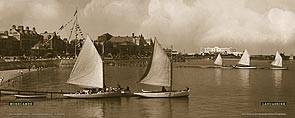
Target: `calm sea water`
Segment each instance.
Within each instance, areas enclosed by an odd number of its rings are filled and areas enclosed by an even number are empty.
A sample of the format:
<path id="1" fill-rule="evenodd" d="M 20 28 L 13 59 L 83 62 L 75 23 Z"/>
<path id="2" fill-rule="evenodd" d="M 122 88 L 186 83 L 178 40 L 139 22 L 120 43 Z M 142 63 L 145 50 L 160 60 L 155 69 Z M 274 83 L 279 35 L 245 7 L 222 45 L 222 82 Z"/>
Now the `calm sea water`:
<path id="1" fill-rule="evenodd" d="M 175 89 L 183 89 L 186 87 L 191 87 L 191 95 L 187 98 L 176 98 L 170 99 L 162 98 L 148 99 L 135 97 L 125 98 L 86 99 L 63 99 L 54 94 L 53 99 L 16 99 L 11 96 L 1 96 L 0 117 L 27 118 L 33 118 L 37 117 L 46 118 L 63 118 L 67 117 L 72 118 L 92 117 L 93 118 L 99 117 L 116 118 L 137 118 L 141 117 L 152 118 L 208 118 L 251 117 L 288 117 L 292 118 L 295 117 L 295 61 L 285 61 L 284 65 L 289 67 L 289 70 L 276 70 L 254 69 L 250 70 L 244 69 L 224 69 L 204 68 L 178 67 L 181 65 L 196 65 L 207 65 L 213 63 L 211 60 L 193 60 L 183 63 L 174 63 L 174 75 L 173 85 Z M 39 72 L 34 72 L 27 76 L 22 78 L 15 78 L 16 82 L 12 85 L 8 85 L 5 87 L 27 90 L 58 91 L 74 91 L 80 88 L 73 86 L 64 83 L 69 77 L 72 68 L 50 68 Z M 134 92 L 142 89 L 156 89 L 160 90 L 160 87 L 155 87 L 134 83 L 143 75 L 145 67 L 127 66 L 106 66 L 106 82 L 108 86 L 117 86 L 118 82 L 123 87 L 129 86 Z M 33 102 L 33 106 L 9 106 L 8 103 L 12 101 L 29 101 Z M 287 102 L 286 106 L 279 105 L 273 106 L 267 106 L 261 105 L 261 102 Z M 269 66 L 270 61 L 254 61 L 251 63 L 256 66 L 263 67 Z M 224 65 L 236 64 L 237 60 L 227 60 Z M 262 113 L 274 113 L 266 115 Z M 278 116 L 279 113 L 284 116 Z"/>

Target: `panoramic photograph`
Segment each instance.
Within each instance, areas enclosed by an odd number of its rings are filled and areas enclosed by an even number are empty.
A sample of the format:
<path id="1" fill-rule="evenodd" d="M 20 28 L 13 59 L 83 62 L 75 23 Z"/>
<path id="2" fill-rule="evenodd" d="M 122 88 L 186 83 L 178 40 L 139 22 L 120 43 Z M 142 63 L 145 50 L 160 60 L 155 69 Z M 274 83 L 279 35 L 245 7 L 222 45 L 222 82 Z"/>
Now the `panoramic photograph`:
<path id="1" fill-rule="evenodd" d="M 0 118 L 7 118 L 291 118 L 295 117 L 295 1 L 291 0 L 142 0 L 0 0 Z"/>

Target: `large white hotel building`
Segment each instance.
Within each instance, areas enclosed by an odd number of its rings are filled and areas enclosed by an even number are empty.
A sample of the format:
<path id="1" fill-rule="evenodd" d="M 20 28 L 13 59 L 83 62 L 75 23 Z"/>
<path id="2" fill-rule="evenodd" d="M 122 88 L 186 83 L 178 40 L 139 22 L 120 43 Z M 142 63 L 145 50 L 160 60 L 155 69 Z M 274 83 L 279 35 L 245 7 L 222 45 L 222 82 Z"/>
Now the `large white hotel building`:
<path id="1" fill-rule="evenodd" d="M 229 48 L 227 47 L 223 48 L 217 47 L 205 47 L 207 48 L 203 48 L 201 52 L 203 54 L 215 54 L 220 53 L 225 55 L 229 54 L 233 54 L 237 56 L 238 55 L 242 54 L 242 52 L 236 52 L 238 51 L 234 48 L 230 47 Z"/>

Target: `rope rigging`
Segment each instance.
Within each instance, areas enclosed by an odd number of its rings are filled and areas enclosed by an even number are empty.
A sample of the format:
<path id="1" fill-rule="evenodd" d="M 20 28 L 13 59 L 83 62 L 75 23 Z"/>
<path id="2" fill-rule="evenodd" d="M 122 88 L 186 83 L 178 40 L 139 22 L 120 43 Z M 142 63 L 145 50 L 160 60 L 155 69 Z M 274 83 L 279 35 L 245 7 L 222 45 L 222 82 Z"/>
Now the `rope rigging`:
<path id="1" fill-rule="evenodd" d="M 84 35 L 82 31 L 78 22 L 78 10 L 76 10 L 74 14 L 70 19 L 70 20 L 63 25 L 57 30 L 57 34 L 59 34 L 70 26 L 71 23 L 72 25 L 72 27 L 70 29 L 69 39 L 68 39 L 69 41 L 73 40 L 72 38 L 73 32 L 75 36 L 75 40 L 82 39 L 84 39 Z"/>

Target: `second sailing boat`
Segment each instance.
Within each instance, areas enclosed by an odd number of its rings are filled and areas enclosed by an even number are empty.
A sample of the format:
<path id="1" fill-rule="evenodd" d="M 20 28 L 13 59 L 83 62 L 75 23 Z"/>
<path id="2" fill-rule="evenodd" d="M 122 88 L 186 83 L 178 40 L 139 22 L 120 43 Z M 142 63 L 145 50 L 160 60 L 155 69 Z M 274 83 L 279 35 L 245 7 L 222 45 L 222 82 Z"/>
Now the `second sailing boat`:
<path id="1" fill-rule="evenodd" d="M 288 68 L 283 67 L 283 60 L 281 56 L 277 50 L 275 58 L 273 62 L 271 64 L 272 67 L 269 69 L 276 70 L 287 70 Z"/>
<path id="2" fill-rule="evenodd" d="M 157 86 L 162 86 L 162 91 L 146 91 L 142 90 L 141 92 L 135 93 L 133 94 L 143 97 L 148 97 L 157 98 L 162 97 L 166 98 L 175 97 L 185 97 L 189 96 L 189 88 L 188 88 L 185 90 L 173 90 L 172 87 L 172 60 L 170 60 L 166 53 L 159 44 L 156 39 L 154 42 L 154 46 L 153 51 L 151 62 L 150 62 L 144 75 L 140 81 L 140 83 Z M 170 87 L 170 90 L 166 90 L 165 87 Z"/>
<path id="3" fill-rule="evenodd" d="M 245 48 L 245 50 L 239 62 L 238 63 L 239 65 L 234 66 L 234 68 L 239 69 L 256 69 L 257 67 L 250 66 L 250 56 L 247 50 Z"/>

